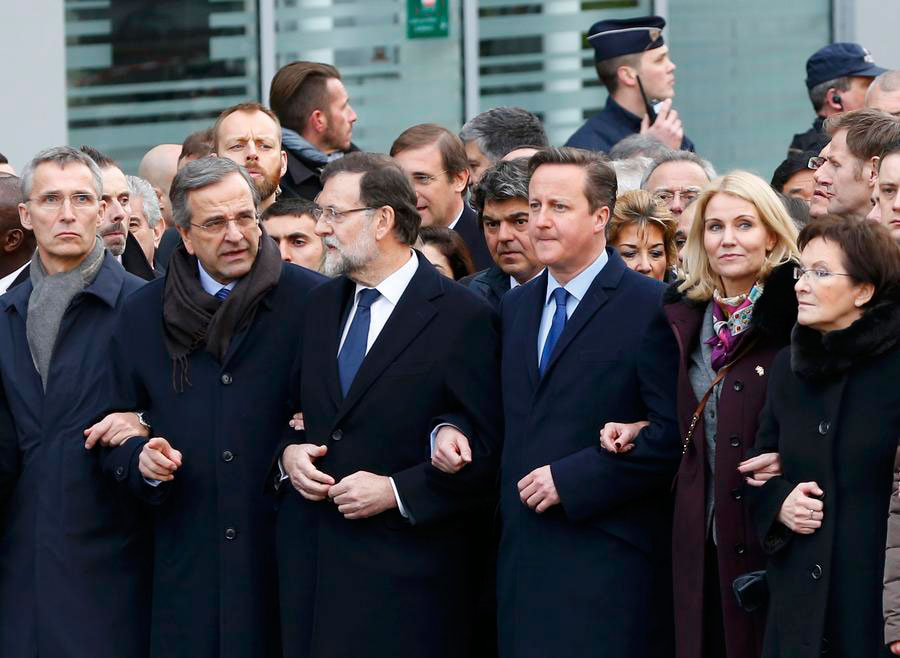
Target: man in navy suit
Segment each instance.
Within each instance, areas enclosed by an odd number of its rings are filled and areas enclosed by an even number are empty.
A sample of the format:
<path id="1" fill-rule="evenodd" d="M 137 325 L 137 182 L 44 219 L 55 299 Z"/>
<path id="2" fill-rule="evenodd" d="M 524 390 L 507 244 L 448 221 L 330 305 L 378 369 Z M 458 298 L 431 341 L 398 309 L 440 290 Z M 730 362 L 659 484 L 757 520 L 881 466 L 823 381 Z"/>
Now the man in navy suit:
<path id="1" fill-rule="evenodd" d="M 668 491 L 680 454 L 675 412 L 677 345 L 660 309 L 664 286 L 628 269 L 614 250 L 606 248 L 605 228 L 616 197 L 616 173 L 595 154 L 570 148 L 545 148 L 530 158 L 530 231 L 538 259 L 548 267 L 538 278 L 505 294 L 501 306 L 503 337 L 502 375 L 505 434 L 501 465 L 502 533 L 498 567 L 498 621 L 501 658 L 602 655 L 609 658 L 659 656 L 672 652 L 665 628 L 670 618 L 670 584 L 666 576 Z M 647 418 L 651 423 L 641 432 L 645 443 L 623 456 L 602 453 L 597 434 L 607 421 L 632 422 Z"/>
<path id="2" fill-rule="evenodd" d="M 303 412 L 305 429 L 293 436 L 272 472 L 278 489 L 277 542 L 283 646 L 286 657 L 402 656 L 463 657 L 472 656 L 474 611 L 478 589 L 478 525 L 485 498 L 495 486 L 501 431 L 498 317 L 479 296 L 440 275 L 422 255 L 412 250 L 420 223 L 415 191 L 403 171 L 386 156 L 356 152 L 329 164 L 323 171 L 316 230 L 326 244 L 325 273 L 338 277 L 310 293 L 304 327 L 298 388 L 291 402 Z M 432 442 L 445 440 L 470 444 L 469 463 L 456 475 L 447 475 L 431 465 Z"/>

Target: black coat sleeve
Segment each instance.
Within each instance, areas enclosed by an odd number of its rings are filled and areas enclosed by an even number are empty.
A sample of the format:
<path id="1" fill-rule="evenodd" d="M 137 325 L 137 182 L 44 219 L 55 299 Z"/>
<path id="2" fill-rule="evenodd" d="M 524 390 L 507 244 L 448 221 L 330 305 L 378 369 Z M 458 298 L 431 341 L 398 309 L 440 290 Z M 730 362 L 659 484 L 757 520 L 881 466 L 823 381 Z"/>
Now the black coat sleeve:
<path id="1" fill-rule="evenodd" d="M 17 437 L 14 422 L 8 407 L 5 391 L 0 381 L 0 515 L 2 515 L 12 491 L 15 486 L 20 470 L 20 462 Z"/>

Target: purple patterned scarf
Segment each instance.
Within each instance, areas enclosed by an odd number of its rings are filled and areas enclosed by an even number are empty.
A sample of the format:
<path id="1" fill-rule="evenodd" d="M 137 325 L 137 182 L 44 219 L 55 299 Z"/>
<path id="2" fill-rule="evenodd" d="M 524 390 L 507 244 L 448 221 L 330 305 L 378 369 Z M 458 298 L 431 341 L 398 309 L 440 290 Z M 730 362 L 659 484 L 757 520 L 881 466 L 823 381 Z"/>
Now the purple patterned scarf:
<path id="1" fill-rule="evenodd" d="M 762 283 L 757 282 L 748 293 L 728 298 L 722 297 L 715 290 L 713 297 L 713 320 L 715 336 L 707 340 L 705 344 L 712 345 L 711 366 L 716 372 L 726 364 L 744 338 L 746 330 L 750 327 L 754 304 L 763 293 L 764 287 Z"/>

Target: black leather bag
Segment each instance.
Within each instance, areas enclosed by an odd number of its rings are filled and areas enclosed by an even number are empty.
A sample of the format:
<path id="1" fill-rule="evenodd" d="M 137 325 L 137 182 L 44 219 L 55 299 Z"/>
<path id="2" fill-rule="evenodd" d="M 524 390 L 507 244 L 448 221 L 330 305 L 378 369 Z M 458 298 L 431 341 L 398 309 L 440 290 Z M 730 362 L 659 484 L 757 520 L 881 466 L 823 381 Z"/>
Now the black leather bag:
<path id="1" fill-rule="evenodd" d="M 739 576 L 733 581 L 733 590 L 737 600 L 738 606 L 747 612 L 753 612 L 766 605 L 769 597 L 769 593 L 765 569 L 746 573 Z"/>

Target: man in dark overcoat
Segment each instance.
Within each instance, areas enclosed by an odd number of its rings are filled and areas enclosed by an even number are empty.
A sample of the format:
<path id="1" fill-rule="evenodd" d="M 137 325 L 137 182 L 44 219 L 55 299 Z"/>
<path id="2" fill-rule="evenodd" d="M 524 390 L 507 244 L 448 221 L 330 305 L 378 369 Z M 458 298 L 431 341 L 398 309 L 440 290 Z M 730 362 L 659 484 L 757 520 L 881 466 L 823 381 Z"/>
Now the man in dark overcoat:
<path id="1" fill-rule="evenodd" d="M 327 247 L 325 272 L 343 275 L 313 291 L 308 302 L 317 312 L 306 316 L 297 406 L 304 414 L 305 430 L 286 448 L 272 474 L 279 479 L 278 546 L 282 629 L 286 658 L 342 658 L 348 656 L 427 656 L 435 658 L 472 657 L 474 614 L 484 560 L 473 553 L 485 544 L 478 534 L 483 497 L 495 487 L 501 424 L 499 389 L 499 334 L 496 313 L 475 294 L 441 276 L 420 253 L 412 250 L 420 223 L 414 190 L 401 169 L 385 156 L 360 153 L 347 155 L 325 168 L 317 228 Z M 431 465 L 431 442 L 442 442 L 447 435 L 466 438 L 471 446 L 471 462 L 456 475 L 443 474 Z"/>
<path id="2" fill-rule="evenodd" d="M 108 397 L 109 344 L 125 298 L 144 282 L 126 273 L 106 250 L 96 233 L 105 208 L 100 170 L 88 156 L 65 146 L 41 151 L 22 172 L 23 203 L 18 207 L 23 228 L 34 233 L 38 246 L 30 265 L 29 279 L 0 298 L 0 377 L 16 427 L 18 475 L 0 534 L 0 653 L 4 658 L 65 657 L 140 658 L 148 653 L 149 591 L 148 539 L 141 529 L 135 503 L 118 497 L 114 483 L 104 478 L 98 451 L 86 450 L 84 430 L 104 412 Z M 140 434 L 140 424 L 135 420 L 130 435 Z"/>
<path id="3" fill-rule="evenodd" d="M 281 656 L 274 544 L 274 509 L 262 486 L 274 451 L 290 417 L 287 401 L 289 373 L 297 349 L 306 293 L 324 279 L 319 274 L 282 262 L 277 246 L 260 228 L 257 212 L 258 194 L 249 173 L 231 160 L 209 157 L 187 164 L 172 181 L 173 216 L 184 241 L 172 255 L 165 279 L 157 279 L 129 299 L 112 345 L 117 365 L 117 393 L 112 408 L 144 411 L 153 431 L 151 441 L 131 439 L 108 454 L 105 468 L 140 498 L 154 505 L 152 520 L 154 542 L 151 656 L 206 658 L 249 658 Z"/>
<path id="4" fill-rule="evenodd" d="M 501 304 L 503 335 L 502 381 L 505 428 L 500 487 L 502 533 L 498 567 L 499 643 L 501 658 L 602 655 L 608 658 L 671 656 L 671 587 L 666 568 L 670 553 L 667 531 L 670 508 L 668 493 L 680 453 L 675 412 L 677 349 L 660 307 L 664 286 L 627 268 L 615 251 L 606 247 L 604 231 L 616 194 L 616 173 L 595 154 L 568 148 L 539 150 L 530 160 L 530 230 L 538 258 L 548 267 L 538 278 L 507 293 Z M 643 443 L 621 458 L 601 451 L 597 434 L 607 421 L 633 421 L 647 418 L 651 424 L 642 430 Z"/>

